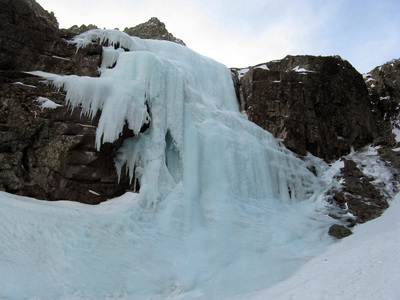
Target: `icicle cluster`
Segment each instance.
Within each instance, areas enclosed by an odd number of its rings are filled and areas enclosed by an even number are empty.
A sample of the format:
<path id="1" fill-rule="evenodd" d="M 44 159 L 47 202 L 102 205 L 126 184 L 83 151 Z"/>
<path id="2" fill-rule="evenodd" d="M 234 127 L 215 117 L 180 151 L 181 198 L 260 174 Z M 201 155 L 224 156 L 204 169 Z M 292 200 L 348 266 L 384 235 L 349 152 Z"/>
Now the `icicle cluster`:
<path id="1" fill-rule="evenodd" d="M 126 139 L 116 158 L 116 167 L 120 175 L 125 164 L 130 177 L 140 180 L 141 192 L 145 207 L 151 207 L 160 199 L 165 197 L 183 180 L 185 195 L 198 198 L 212 190 L 223 190 L 231 197 L 245 199 L 260 199 L 269 198 L 287 201 L 307 198 L 314 193 L 317 186 L 315 178 L 307 169 L 303 162 L 284 148 L 268 133 L 247 121 L 239 112 L 230 72 L 226 67 L 183 46 L 164 41 L 142 40 L 116 30 L 104 30 L 96 29 L 77 36 L 74 40 L 78 49 L 94 42 L 104 44 L 100 73 L 100 77 L 56 76 L 49 78 L 54 85 L 67 91 L 66 100 L 73 107 L 81 106 L 84 113 L 92 117 L 100 110 L 101 114 L 97 130 L 96 143 L 98 149 L 105 142 L 113 142 L 119 137 L 125 125 L 135 133 L 135 137 Z M 149 125 L 145 132 L 140 132 L 144 125 Z"/>

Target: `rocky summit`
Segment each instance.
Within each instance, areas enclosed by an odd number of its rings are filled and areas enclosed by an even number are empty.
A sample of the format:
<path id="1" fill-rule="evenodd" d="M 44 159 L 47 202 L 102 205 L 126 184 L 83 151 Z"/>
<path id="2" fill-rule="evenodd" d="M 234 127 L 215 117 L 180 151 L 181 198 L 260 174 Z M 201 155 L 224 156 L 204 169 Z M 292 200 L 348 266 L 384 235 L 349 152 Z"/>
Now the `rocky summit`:
<path id="1" fill-rule="evenodd" d="M 134 189 L 134 185 L 124 173 L 118 178 L 114 164 L 115 155 L 125 138 L 134 133 L 126 127 L 117 142 L 103 144 L 99 152 L 95 147 L 95 136 L 99 116 L 88 117 L 82 114 L 79 108 L 72 111 L 64 104 L 65 94 L 50 87 L 39 78 L 24 72 L 35 70 L 67 75 L 72 74 L 97 77 L 102 55 L 102 45 L 92 44 L 76 52 L 76 47 L 66 41 L 75 35 L 97 27 L 93 25 L 74 26 L 68 29 L 59 29 L 55 16 L 45 10 L 33 0 L 0 0 L 0 189 L 11 193 L 49 200 L 66 199 L 85 203 L 96 204 Z M 344 182 L 341 188 L 332 188 L 327 195 L 342 213 L 349 211 L 356 217 L 356 221 L 341 218 L 343 224 L 366 221 L 378 216 L 388 205 L 387 201 L 389 197 L 359 161 L 355 162 L 348 155 L 352 149 L 360 149 L 367 145 L 379 145 L 379 163 L 386 165 L 393 171 L 388 181 L 398 182 L 399 177 L 400 159 L 395 147 L 399 147 L 400 127 L 398 120 L 400 108 L 400 60 L 394 60 L 376 68 L 367 74 L 361 75 L 345 60 L 337 56 L 326 57 L 302 55 L 291 56 L 242 69 L 231 69 L 240 107 L 250 120 L 273 134 L 277 138 L 282 140 L 286 147 L 301 156 L 310 153 L 328 162 L 340 160 L 344 163 L 339 176 Z M 183 41 L 174 37 L 157 18 L 152 18 L 147 22 L 124 30 L 127 34 L 147 39 L 158 39 L 170 41 L 184 45 Z"/>
<path id="2" fill-rule="evenodd" d="M 146 22 L 130 28 L 125 27 L 124 32 L 132 36 L 136 36 L 143 39 L 148 39 L 165 40 L 170 41 L 186 46 L 182 40 L 175 37 L 166 29 L 165 24 L 155 17 L 154 17 Z"/>

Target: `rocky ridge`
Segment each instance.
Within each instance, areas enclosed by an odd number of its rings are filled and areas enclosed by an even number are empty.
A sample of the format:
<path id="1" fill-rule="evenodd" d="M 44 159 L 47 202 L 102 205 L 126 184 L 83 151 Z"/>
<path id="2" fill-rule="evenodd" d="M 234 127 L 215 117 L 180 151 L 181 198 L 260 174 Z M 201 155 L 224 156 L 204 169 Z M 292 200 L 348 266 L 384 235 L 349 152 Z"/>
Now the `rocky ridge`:
<path id="1" fill-rule="evenodd" d="M 144 39 L 148 39 L 165 40 L 174 42 L 184 46 L 187 46 L 182 40 L 175 37 L 166 29 L 165 24 L 155 17 L 154 17 L 146 22 L 130 28 L 126 27 L 123 31 L 131 36 L 135 36 Z"/>
<path id="2" fill-rule="evenodd" d="M 99 29 L 98 28 L 97 26 L 92 24 L 86 25 L 84 25 L 84 24 L 80 26 L 74 25 L 67 29 L 61 29 L 62 32 L 67 36 L 67 35 L 72 37 L 73 36 L 78 35 L 87 31 L 95 29 Z"/>
<path id="3" fill-rule="evenodd" d="M 130 28 L 126 27 L 123 31 L 129 35 L 138 37 L 142 39 L 148 39 L 165 40 L 180 44 L 181 45 L 186 46 L 186 44 L 180 39 L 173 36 L 166 28 L 165 24 L 155 17 L 151 17 L 148 21 L 145 22 Z M 98 29 L 97 25 L 90 24 L 88 25 L 83 25 L 79 26 L 75 25 L 67 29 L 61 29 L 61 31 L 66 37 L 71 38 L 74 36 L 93 29 Z"/>

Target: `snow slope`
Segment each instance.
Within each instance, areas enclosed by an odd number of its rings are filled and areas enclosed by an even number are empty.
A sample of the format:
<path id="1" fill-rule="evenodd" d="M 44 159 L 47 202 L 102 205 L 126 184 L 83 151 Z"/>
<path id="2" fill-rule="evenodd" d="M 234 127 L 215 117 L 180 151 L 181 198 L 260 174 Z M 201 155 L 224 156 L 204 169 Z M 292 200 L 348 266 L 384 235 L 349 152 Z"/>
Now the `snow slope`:
<path id="1" fill-rule="evenodd" d="M 122 261 L 121 256 L 132 257 L 128 245 L 135 236 L 128 234 L 136 222 L 115 222 L 115 214 L 128 216 L 132 200 L 138 197 L 130 193 L 98 206 L 88 206 L 71 202 L 45 202 L 0 192 L 1 221 L 10 225 L 0 227 L 0 239 L 11 238 L 12 242 L 7 243 L 10 248 L 1 247 L 0 282 L 0 299 L 96 299 L 94 290 L 105 292 L 100 298 L 117 299 L 150 299 L 136 291 L 131 294 L 127 285 L 126 272 L 132 267 L 130 276 L 135 273 L 133 260 Z M 271 286 L 268 277 L 256 279 L 268 288 L 260 291 L 246 294 L 227 295 L 232 286 L 217 285 L 214 297 L 200 293 L 187 295 L 179 285 L 174 285 L 168 293 L 160 295 L 154 299 L 191 299 L 195 298 L 220 299 L 294 299 L 325 299 L 396 300 L 400 294 L 400 220 L 400 193 L 381 217 L 354 228 L 354 234 L 333 244 L 320 254 L 308 261 L 290 277 Z M 55 214 L 54 219 L 45 221 L 41 219 L 50 213 Z M 273 271 L 278 272 L 285 264 L 280 261 Z M 109 287 L 120 286 L 123 279 L 123 288 L 117 292 Z M 148 274 L 156 270 L 162 273 L 162 264 L 153 270 L 149 269 Z M 95 223 L 90 221 L 94 214 L 100 217 Z M 131 287 L 139 288 L 143 281 L 139 281 Z M 64 228 L 63 239 L 60 236 L 59 228 Z M 163 249 L 166 256 L 171 255 L 169 249 Z M 8 256 L 13 261 L 4 261 L 4 256 Z M 259 289 L 261 285 L 255 285 L 255 290 Z M 142 277 L 150 275 L 143 272 Z M 160 290 L 163 285 L 158 281 Z M 142 252 L 142 259 L 147 255 Z M 137 261 L 136 265 L 145 264 Z"/>
<path id="2" fill-rule="evenodd" d="M 91 206 L 65 201 L 47 202 L 0 192 L 0 299 L 158 299 L 172 298 L 195 299 L 222 299 L 257 290 L 286 278 L 302 263 L 321 251 L 327 243 L 326 228 L 323 217 L 312 211 L 309 203 L 283 207 L 279 210 L 272 209 L 273 215 L 255 210 L 244 212 L 246 218 L 236 218 L 232 224 L 227 223 L 234 216 L 217 217 L 216 225 L 198 226 L 189 234 L 180 215 L 182 208 L 176 195 L 172 195 L 160 204 L 159 211 L 145 211 L 140 206 L 138 194 L 129 193 L 120 198 L 108 201 L 97 206 Z M 256 219 L 250 215 L 256 213 Z"/>
<path id="3" fill-rule="evenodd" d="M 295 300 L 311 299 L 320 300 L 325 299 L 329 300 L 352 299 L 358 300 L 399 299 L 400 293 L 400 194 L 397 194 L 396 198 L 382 216 L 359 226 L 354 229 L 354 234 L 332 245 L 322 254 L 309 261 L 293 276 L 261 292 L 245 297 L 254 300 L 258 299 Z"/>

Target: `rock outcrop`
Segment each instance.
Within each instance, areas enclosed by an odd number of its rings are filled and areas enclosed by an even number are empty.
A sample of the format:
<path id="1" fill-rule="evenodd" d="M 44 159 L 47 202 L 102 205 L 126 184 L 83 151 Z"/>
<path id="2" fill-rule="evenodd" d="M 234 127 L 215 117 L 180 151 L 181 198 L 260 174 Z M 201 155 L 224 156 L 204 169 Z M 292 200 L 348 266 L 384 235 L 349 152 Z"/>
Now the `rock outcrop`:
<path id="1" fill-rule="evenodd" d="M 45 57 L 49 55 L 48 49 L 53 47 L 57 40 L 57 36 L 58 24 L 54 16 L 46 11 L 33 0 L 0 0 L 0 70 L 14 70 L 29 69 L 44 62 Z"/>
<path id="2" fill-rule="evenodd" d="M 286 147 L 303 156 L 308 152 L 329 161 L 340 157 L 349 153 L 351 147 L 361 147 L 373 141 L 377 134 L 368 92 L 362 77 L 349 63 L 339 57 L 288 56 L 283 59 L 255 66 L 245 70 L 235 70 L 241 74 L 240 82 L 243 98 L 243 106 L 249 119 L 270 132 L 277 138 L 282 139 Z"/>
<path id="3" fill-rule="evenodd" d="M 143 39 L 147 39 L 166 40 L 170 41 L 186 46 L 182 40 L 175 37 L 166 29 L 165 24 L 158 19 L 154 17 L 148 21 L 144 23 L 138 25 L 134 27 L 124 29 L 124 32 L 132 36 L 136 36 Z"/>
<path id="4" fill-rule="evenodd" d="M 398 121 L 400 113 L 400 59 L 395 59 L 375 68 L 364 76 L 365 82 L 367 86 L 373 107 L 373 111 L 376 117 L 380 133 L 380 143 L 389 146 L 394 146 L 396 142 L 395 137 L 392 132 L 394 127 L 400 131 L 400 125 Z"/>
<path id="5" fill-rule="evenodd" d="M 78 35 L 87 31 L 94 29 L 98 29 L 98 27 L 97 26 L 92 24 L 86 25 L 85 26 L 84 24 L 80 26 L 74 25 L 67 29 L 61 29 L 64 34 L 67 35 L 71 35 L 73 36 Z"/>
<path id="6" fill-rule="evenodd" d="M 12 1 L 0 0 L 0 70 L 20 71 L 39 70 L 61 74 L 72 74 L 92 76 L 98 76 L 97 68 L 99 63 L 102 50 L 100 46 L 92 46 L 77 53 L 75 47 L 64 40 L 64 33 L 58 29 L 58 24 L 54 16 L 46 11 L 38 4 L 32 0 L 14 0 Z"/>
<path id="7" fill-rule="evenodd" d="M 94 204 L 122 194 L 127 190 L 133 189 L 128 177 L 123 174 L 119 183 L 113 160 L 116 150 L 121 146 L 122 138 L 117 142 L 103 145 L 101 149 L 97 151 L 94 144 L 96 131 L 97 117 L 93 121 L 88 118 L 80 115 L 80 110 L 76 110 L 72 113 L 64 102 L 65 95 L 60 92 L 54 92 L 53 88 L 42 82 L 39 78 L 26 74 L 8 71 L 0 73 L 0 81 L 1 85 L 0 100 L 0 189 L 12 193 L 48 200 L 73 200 L 85 203 Z"/>

